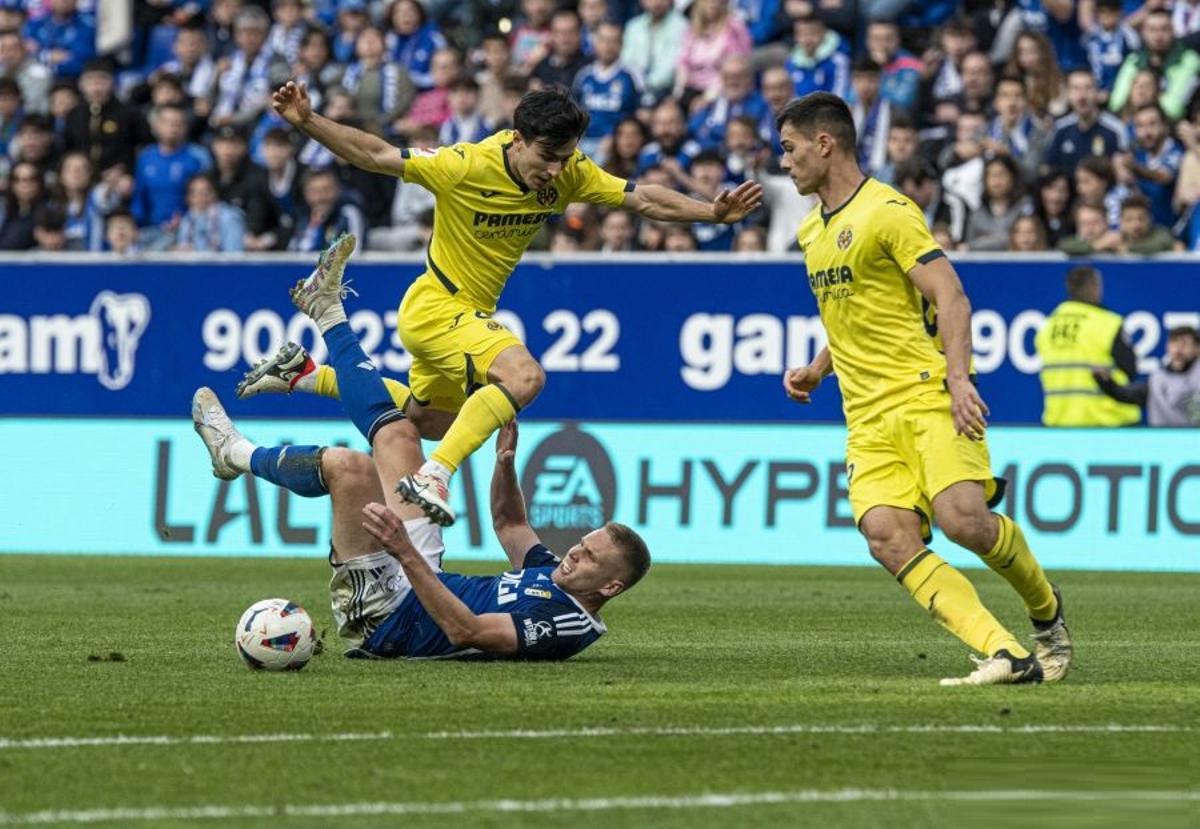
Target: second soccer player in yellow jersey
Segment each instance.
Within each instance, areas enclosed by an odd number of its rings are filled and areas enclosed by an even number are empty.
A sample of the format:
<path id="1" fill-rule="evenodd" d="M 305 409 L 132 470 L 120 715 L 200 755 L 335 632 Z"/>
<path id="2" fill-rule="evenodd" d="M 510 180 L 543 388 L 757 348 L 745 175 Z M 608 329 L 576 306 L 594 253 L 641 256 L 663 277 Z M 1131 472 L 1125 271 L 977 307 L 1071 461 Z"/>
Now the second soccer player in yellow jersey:
<path id="1" fill-rule="evenodd" d="M 970 305 L 955 271 L 927 229 L 924 215 L 910 198 L 862 173 L 857 163 L 855 126 L 847 105 L 834 95 L 815 93 L 790 102 L 778 116 L 784 166 L 802 194 L 816 193 L 820 202 L 797 229 L 809 282 L 830 342 L 811 364 L 785 373 L 784 390 L 796 401 L 806 404 L 826 375 L 837 374 L 848 428 L 846 455 L 849 496 L 854 516 L 874 556 L 932 617 L 983 657 L 969 675 L 941 680 L 945 686 L 1054 681 L 1066 676 L 1074 651 L 1064 620 L 1060 592 L 1050 584 L 1014 521 L 991 510 L 1003 494 L 1003 481 L 993 477 L 984 433 L 988 411 L 975 386 L 971 368 Z M 949 539 L 975 552 L 1019 593 L 1035 628 L 1033 655 L 985 608 L 969 580 L 927 547 L 935 520 Z"/>
<path id="2" fill-rule="evenodd" d="M 630 210 L 657 221 L 737 223 L 760 204 L 762 189 L 750 181 L 705 203 L 658 185 L 637 185 L 604 172 L 576 148 L 590 118 L 564 89 L 549 89 L 526 93 L 515 110 L 513 130 L 502 131 L 476 144 L 458 144 L 433 151 L 401 150 L 380 138 L 313 113 L 304 84 L 288 83 L 274 94 L 273 107 L 284 119 L 355 166 L 420 184 L 435 194 L 434 229 L 424 273 L 410 286 L 401 303 L 398 326 L 403 344 L 413 357 L 409 390 L 393 382 L 389 384 L 400 410 L 429 438 L 442 438 L 424 466 L 400 481 L 397 491 L 443 526 L 454 522 L 454 514 L 448 503 L 448 482 L 463 460 L 538 395 L 545 382 L 543 370 L 521 341 L 492 316 L 506 281 L 533 237 L 552 215 L 562 213 L 570 202 L 586 202 Z M 317 393 L 334 392 L 333 373 L 323 367 Z M 335 257 L 322 265 L 338 269 L 344 261 Z"/>

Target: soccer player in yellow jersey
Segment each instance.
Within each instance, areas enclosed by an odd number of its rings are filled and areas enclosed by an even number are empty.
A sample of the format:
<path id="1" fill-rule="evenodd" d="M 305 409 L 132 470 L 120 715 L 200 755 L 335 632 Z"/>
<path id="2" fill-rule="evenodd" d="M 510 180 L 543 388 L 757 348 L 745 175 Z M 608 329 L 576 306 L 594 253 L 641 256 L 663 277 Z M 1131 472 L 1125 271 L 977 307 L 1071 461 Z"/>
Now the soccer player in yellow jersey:
<path id="1" fill-rule="evenodd" d="M 273 108 L 288 122 L 355 166 L 420 184 L 435 194 L 434 229 L 424 273 L 410 286 L 401 303 L 398 326 L 402 342 L 413 358 L 408 399 L 402 410 L 427 438 L 442 438 L 421 469 L 401 480 L 397 491 L 442 526 L 455 521 L 447 496 L 448 481 L 464 459 L 538 396 L 546 380 L 542 368 L 517 337 L 492 317 L 501 291 L 525 249 L 545 221 L 574 201 L 624 208 L 659 221 L 735 223 L 761 203 L 762 187 L 750 181 L 705 203 L 663 187 L 632 183 L 605 173 L 576 148 L 590 118 L 561 88 L 526 93 L 515 110 L 514 127 L 474 144 L 461 143 L 432 151 L 402 150 L 372 135 L 314 114 L 304 85 L 290 82 L 274 93 Z"/>
<path id="2" fill-rule="evenodd" d="M 971 365 L 970 306 L 956 272 L 928 231 L 923 213 L 910 198 L 862 173 L 856 160 L 856 130 L 847 104 L 831 94 L 815 93 L 788 103 L 778 116 L 784 166 L 801 194 L 817 194 L 820 202 L 798 227 L 798 241 L 829 342 L 810 365 L 789 370 L 782 381 L 791 399 L 807 404 L 824 377 L 837 373 L 848 427 L 846 458 L 849 495 L 854 517 L 874 556 L 939 623 L 984 657 L 967 677 L 942 679 L 943 686 L 1055 681 L 1065 677 L 1074 653 L 1058 590 L 1050 584 L 1014 521 L 989 509 L 1003 497 L 1003 481 L 992 476 L 985 435 L 987 408 L 974 385 Z M 984 607 L 970 581 L 927 547 L 934 519 L 949 539 L 975 552 L 1019 593 L 1035 626 L 1033 655 Z"/>

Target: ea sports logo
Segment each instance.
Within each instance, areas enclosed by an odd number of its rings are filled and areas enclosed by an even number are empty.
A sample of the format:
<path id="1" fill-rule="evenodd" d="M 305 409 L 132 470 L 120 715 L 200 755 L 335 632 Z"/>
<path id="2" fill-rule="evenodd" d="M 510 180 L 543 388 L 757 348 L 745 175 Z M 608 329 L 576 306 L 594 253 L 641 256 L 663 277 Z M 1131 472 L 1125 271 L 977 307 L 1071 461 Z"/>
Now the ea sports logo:
<path id="1" fill-rule="evenodd" d="M 537 191 L 536 196 L 537 203 L 543 207 L 548 207 L 553 205 L 557 202 L 559 194 L 556 188 L 552 184 Z"/>
<path id="2" fill-rule="evenodd" d="M 615 471 L 607 452 L 595 438 L 571 424 L 545 438 L 535 449 L 523 471 L 521 483 L 528 500 L 528 516 L 530 524 L 547 547 L 560 554 L 578 542 L 581 536 L 611 520 L 614 514 L 616 498 L 616 482 Z"/>

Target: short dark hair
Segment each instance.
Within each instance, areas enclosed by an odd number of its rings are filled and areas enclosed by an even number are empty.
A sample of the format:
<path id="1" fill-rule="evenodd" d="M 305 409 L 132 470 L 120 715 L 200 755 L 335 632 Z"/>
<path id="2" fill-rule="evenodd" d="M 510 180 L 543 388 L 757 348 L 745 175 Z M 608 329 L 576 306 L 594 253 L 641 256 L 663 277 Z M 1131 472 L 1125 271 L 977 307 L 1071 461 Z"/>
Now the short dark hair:
<path id="1" fill-rule="evenodd" d="M 590 122 L 590 117 L 587 111 L 580 107 L 567 90 L 559 85 L 548 88 L 529 92 L 523 95 L 514 112 L 514 128 L 527 143 L 538 143 L 555 148 L 577 141 L 585 132 Z"/>
<path id="2" fill-rule="evenodd" d="M 1014 74 L 1005 73 L 996 81 L 995 88 L 997 92 L 1001 84 L 1009 83 L 1016 84 L 1021 90 L 1023 94 L 1026 92 L 1025 83 L 1022 78 Z"/>
<path id="3" fill-rule="evenodd" d="M 1151 204 L 1150 199 L 1140 193 L 1135 193 L 1126 197 L 1120 204 L 1120 209 L 1122 213 L 1130 209 L 1139 209 L 1151 212 Z"/>
<path id="4" fill-rule="evenodd" d="M 1096 9 L 1105 9 L 1119 11 L 1123 11 L 1123 0 L 1096 0 Z"/>
<path id="5" fill-rule="evenodd" d="M 852 66 L 852 73 L 865 73 L 882 74 L 882 68 L 880 65 L 867 55 L 863 55 L 853 61 Z"/>
<path id="6" fill-rule="evenodd" d="M 478 93 L 480 90 L 479 84 L 470 76 L 464 75 L 455 80 L 448 88 L 448 91 L 468 91 Z"/>
<path id="7" fill-rule="evenodd" d="M 1109 159 L 1103 156 L 1088 156 L 1080 161 L 1076 170 L 1084 170 L 1104 180 L 1109 189 L 1115 184 L 1115 174 L 1112 164 Z"/>
<path id="8" fill-rule="evenodd" d="M 59 207 L 52 204 L 39 207 L 35 213 L 35 223 L 38 228 L 49 231 L 56 232 L 64 230 L 66 225 L 66 216 L 64 211 Z"/>
<path id="9" fill-rule="evenodd" d="M 893 129 L 900 129 L 916 131 L 916 125 L 912 118 L 902 112 L 897 112 L 892 118 L 889 125 L 889 131 Z"/>
<path id="10" fill-rule="evenodd" d="M 1149 102 L 1137 108 L 1134 114 L 1136 116 L 1147 110 L 1151 110 L 1157 113 L 1162 121 L 1168 124 L 1169 120 L 1160 104 L 1156 102 Z"/>
<path id="11" fill-rule="evenodd" d="M 784 106 L 777 119 L 777 130 L 781 131 L 785 123 L 808 137 L 819 131 L 826 132 L 833 136 L 844 151 L 853 155 L 856 149 L 857 139 L 853 117 L 847 104 L 840 98 L 830 93 L 816 92 L 792 100 Z"/>
<path id="12" fill-rule="evenodd" d="M 1182 325 L 1170 328 L 1167 333 L 1167 339 L 1171 340 L 1185 337 L 1189 337 L 1198 344 L 1200 344 L 1200 334 L 1195 327 L 1188 325 Z"/>
<path id="13" fill-rule="evenodd" d="M 1096 268 L 1089 266 L 1080 266 L 1072 269 L 1068 272 L 1066 279 L 1066 289 L 1069 296 L 1076 297 L 1082 294 L 1084 290 L 1095 284 L 1100 278 L 1100 273 Z"/>
<path id="14" fill-rule="evenodd" d="M 0 79 L 0 94 L 9 95 L 15 97 L 21 97 L 20 87 L 14 78 L 7 76 L 2 76 Z"/>
<path id="15" fill-rule="evenodd" d="M 643 578 L 649 570 L 651 565 L 651 556 L 645 541 L 639 534 L 627 525 L 616 522 L 609 522 L 604 526 L 610 538 L 623 554 L 628 574 L 625 580 L 625 591 L 629 590 Z"/>
<path id="16" fill-rule="evenodd" d="M 896 166 L 894 177 L 897 185 L 902 185 L 906 182 L 910 182 L 915 185 L 921 185 L 931 180 L 938 180 L 937 171 L 931 167 L 930 163 L 917 158 L 913 158 Z"/>

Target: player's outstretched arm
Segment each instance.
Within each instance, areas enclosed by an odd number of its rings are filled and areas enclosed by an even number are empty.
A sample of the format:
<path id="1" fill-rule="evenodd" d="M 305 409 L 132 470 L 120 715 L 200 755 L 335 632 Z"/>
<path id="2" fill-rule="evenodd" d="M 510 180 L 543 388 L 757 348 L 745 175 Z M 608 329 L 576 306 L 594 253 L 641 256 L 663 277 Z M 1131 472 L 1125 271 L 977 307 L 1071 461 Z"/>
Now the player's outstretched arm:
<path id="1" fill-rule="evenodd" d="M 401 151 L 377 136 L 333 121 L 313 112 L 306 85 L 290 81 L 278 89 L 272 97 L 272 106 L 277 113 L 304 134 L 316 140 L 335 154 L 361 169 L 399 177 L 403 175 L 405 162 Z"/>
<path id="2" fill-rule="evenodd" d="M 402 567 L 421 604 L 456 648 L 475 648 L 489 653 L 514 654 L 518 651 L 517 633 L 512 617 L 507 614 L 476 614 L 446 587 L 410 541 L 401 518 L 393 511 L 380 503 L 370 503 L 364 507 L 362 525 Z"/>
<path id="3" fill-rule="evenodd" d="M 622 204 L 624 208 L 656 221 L 725 223 L 730 224 L 737 222 L 759 207 L 762 201 L 763 191 L 761 185 L 754 182 L 745 182 L 732 191 L 722 190 L 711 203 L 697 200 L 661 185 L 640 185 L 626 194 Z"/>
<path id="4" fill-rule="evenodd" d="M 496 436 L 496 461 L 491 486 L 490 501 L 494 531 L 512 566 L 519 569 L 523 567 L 525 556 L 532 547 L 540 543 L 540 539 L 528 523 L 525 502 L 516 473 L 515 458 L 518 436 L 517 422 L 513 421 L 502 428 Z"/>
<path id="5" fill-rule="evenodd" d="M 907 275 L 937 312 L 937 326 L 940 333 L 947 364 L 947 387 L 951 397 L 951 409 L 957 433 L 974 440 L 982 439 L 986 428 L 986 417 L 990 412 L 970 379 L 971 343 L 971 307 L 958 276 L 949 260 L 943 256 L 922 264 L 917 264 Z"/>

